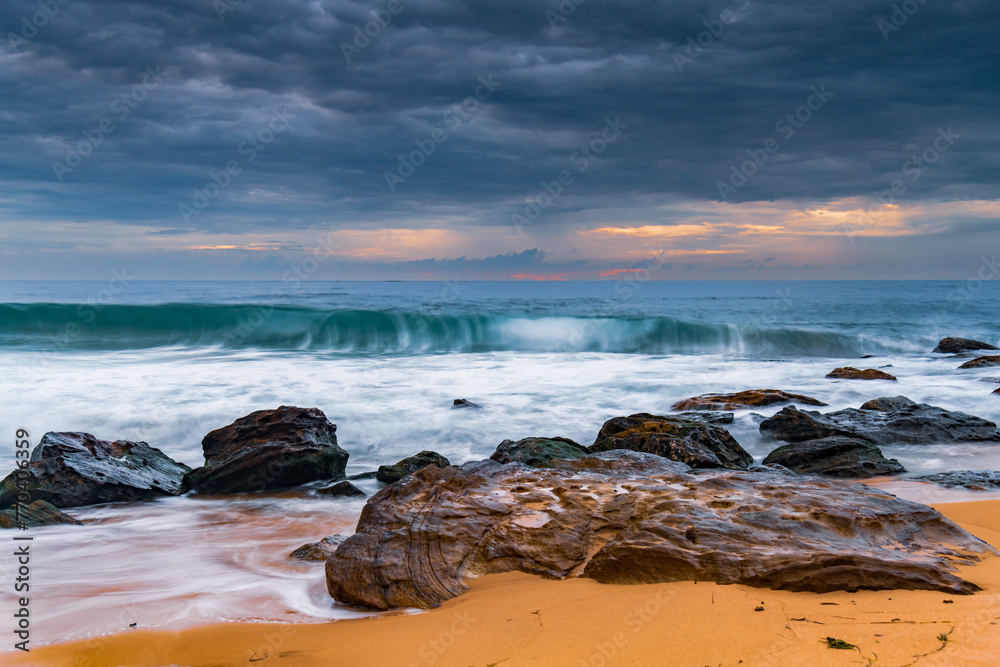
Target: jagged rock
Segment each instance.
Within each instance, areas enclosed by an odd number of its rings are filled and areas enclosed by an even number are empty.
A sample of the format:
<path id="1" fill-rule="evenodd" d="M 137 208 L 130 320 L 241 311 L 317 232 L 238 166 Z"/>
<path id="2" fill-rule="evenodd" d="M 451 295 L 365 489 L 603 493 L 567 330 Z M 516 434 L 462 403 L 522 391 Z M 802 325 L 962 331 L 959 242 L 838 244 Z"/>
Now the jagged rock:
<path id="1" fill-rule="evenodd" d="M 875 369 L 867 369 L 861 370 L 851 367 L 842 367 L 834 370 L 827 374 L 826 378 L 843 379 L 874 380 L 884 380 L 897 381 L 896 377 L 882 371 Z"/>
<path id="2" fill-rule="evenodd" d="M 948 488 L 961 487 L 973 490 L 986 490 L 1000 488 L 1000 471 L 978 470 L 958 470 L 911 478 L 916 481 L 929 482 Z"/>
<path id="3" fill-rule="evenodd" d="M 390 485 L 405 476 L 432 464 L 441 468 L 448 467 L 450 463 L 447 458 L 433 451 L 425 450 L 413 456 L 405 458 L 393 465 L 383 465 L 378 468 L 376 480 Z"/>
<path id="4" fill-rule="evenodd" d="M 933 351 L 934 353 L 956 354 L 969 351 L 980 350 L 995 350 L 1000 349 L 990 344 L 979 341 L 964 338 L 946 337 L 941 340 Z"/>
<path id="5" fill-rule="evenodd" d="M 290 558 L 309 561 L 326 561 L 347 538 L 339 534 L 326 537 L 316 543 L 308 543 L 296 549 L 289 554 Z"/>
<path id="6" fill-rule="evenodd" d="M 996 388 L 991 394 L 1000 395 L 1000 388 Z"/>
<path id="7" fill-rule="evenodd" d="M 463 399 L 454 399 L 452 407 L 455 408 L 470 408 L 479 409 L 482 407 L 480 405 L 466 399 L 462 398 Z"/>
<path id="8" fill-rule="evenodd" d="M 896 474 L 906 472 L 904 467 L 895 459 L 886 459 L 878 447 L 865 440 L 843 436 L 829 436 L 829 437 L 790 444 L 774 449 L 763 461 L 764 465 L 779 464 L 799 474 L 820 474 L 830 476 L 849 478 L 868 478 L 880 475 Z"/>
<path id="9" fill-rule="evenodd" d="M 724 468 L 744 470 L 753 463 L 753 459 L 725 429 L 714 425 L 682 419 L 640 413 L 625 417 L 617 417 L 606 421 L 590 449 L 594 452 L 603 452 L 618 449 L 622 449 L 653 454 L 684 463 L 696 468 Z"/>
<path id="10" fill-rule="evenodd" d="M 734 413 L 730 412 L 704 411 L 691 411 L 672 414 L 671 417 L 681 419 L 711 424 L 726 424 L 733 423 L 735 419 Z"/>
<path id="11" fill-rule="evenodd" d="M 338 601 L 380 609 L 403 607 L 431 608 L 468 590 L 468 581 L 480 576 L 517 570 L 550 578 L 589 577 L 603 583 L 626 584 L 697 580 L 796 591 L 820 592 L 867 589 L 927 589 L 969 595 L 980 588 L 956 576 L 953 564 L 975 562 L 975 553 L 997 552 L 932 509 L 860 484 L 817 478 L 791 479 L 773 472 L 693 471 L 683 464 L 637 452 L 617 451 L 554 462 L 546 469 L 486 461 L 443 469 L 427 467 L 371 497 L 355 532 L 326 562 L 327 591 Z"/>
<path id="12" fill-rule="evenodd" d="M 881 445 L 897 443 L 930 444 L 969 441 L 1000 441 L 1000 434 L 995 423 L 978 417 L 925 404 L 918 404 L 903 396 L 875 399 L 864 404 L 861 410 L 851 408 L 824 414 L 787 407 L 760 424 L 760 431 L 766 435 L 790 442 L 800 442 L 838 435 L 859 438 Z"/>
<path id="13" fill-rule="evenodd" d="M 145 501 L 181 493 L 183 476 L 190 468 L 171 459 L 158 449 L 145 443 L 121 440 L 112 442 L 100 440 L 91 434 L 76 432 L 48 432 L 32 452 L 27 468 L 13 472 L 0 482 L 0 508 L 11 507 L 19 492 L 15 480 L 29 495 L 28 503 L 42 499 L 57 507 L 71 507 L 121 501 Z"/>
<path id="14" fill-rule="evenodd" d="M 28 528 L 60 524 L 84 525 L 80 521 L 62 512 L 52 504 L 42 500 L 38 500 L 20 508 L 16 505 L 10 509 L 0 510 L 0 528 Z"/>
<path id="15" fill-rule="evenodd" d="M 591 450 L 567 438 L 560 437 L 544 438 L 531 437 L 516 441 L 504 440 L 489 458 L 500 463 L 520 462 L 533 467 L 539 467 L 552 460 L 577 458 L 589 454 Z"/>
<path id="16" fill-rule="evenodd" d="M 995 355 L 993 356 L 984 356 L 973 359 L 962 364 L 958 369 L 967 369 L 1000 366 L 1000 356 Z"/>
<path id="17" fill-rule="evenodd" d="M 365 492 L 347 480 L 343 480 L 332 485 L 317 489 L 317 493 L 322 495 L 334 497 L 364 497 L 368 495 Z"/>
<path id="18" fill-rule="evenodd" d="M 755 407 L 762 407 L 778 403 L 793 402 L 815 406 L 826 406 L 827 404 L 816 399 L 804 395 L 796 394 L 774 389 L 761 389 L 759 390 L 750 390 L 727 394 L 707 394 L 679 401 L 672 406 L 672 410 L 731 410 Z"/>
<path id="19" fill-rule="evenodd" d="M 207 464 L 185 475 L 185 485 L 196 492 L 218 494 L 281 489 L 319 480 L 343 479 L 348 455 L 337 443 L 336 428 L 319 409 L 282 406 L 276 409 L 256 411 L 206 435 L 201 441 Z"/>

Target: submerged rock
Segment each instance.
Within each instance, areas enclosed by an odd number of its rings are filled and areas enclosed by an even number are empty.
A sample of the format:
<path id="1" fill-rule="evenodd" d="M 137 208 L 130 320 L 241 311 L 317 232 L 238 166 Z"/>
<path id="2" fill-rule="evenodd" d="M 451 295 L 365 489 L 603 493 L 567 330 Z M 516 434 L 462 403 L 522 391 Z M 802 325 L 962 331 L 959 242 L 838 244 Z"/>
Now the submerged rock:
<path id="1" fill-rule="evenodd" d="M 0 510 L 0 528 L 19 528 L 19 529 L 61 524 L 84 525 L 80 521 L 62 512 L 51 503 L 41 500 L 37 500 L 25 506 L 17 506 L 4 510 Z"/>
<path id="2" fill-rule="evenodd" d="M 897 381 L 896 377 L 892 375 L 876 369 L 867 369 L 861 370 L 851 367 L 842 367 L 834 370 L 825 376 L 828 378 L 841 379 L 876 380 L 882 380 Z"/>
<path id="3" fill-rule="evenodd" d="M 289 554 L 290 558 L 309 561 L 324 561 L 328 559 L 345 540 L 345 536 L 338 534 L 326 537 L 316 543 L 308 543 L 296 549 Z"/>
<path id="4" fill-rule="evenodd" d="M 933 351 L 934 353 L 954 354 L 958 354 L 963 352 L 979 350 L 996 350 L 1000 349 L 990 344 L 970 339 L 950 337 L 946 337 L 941 340 Z"/>
<path id="5" fill-rule="evenodd" d="M 557 462 L 544 469 L 486 461 L 442 469 L 429 466 L 371 497 L 356 530 L 325 563 L 328 592 L 338 601 L 380 609 L 403 607 L 432 608 L 467 591 L 469 581 L 480 576 L 517 570 L 556 579 L 583 575 L 604 583 L 629 584 L 696 580 L 809 592 L 869 589 L 927 589 L 967 595 L 980 589 L 955 575 L 953 564 L 979 560 L 972 554 L 995 551 L 933 509 L 860 484 L 815 478 L 790 480 L 777 472 L 693 471 L 684 464 L 637 452 L 617 451 Z"/>
<path id="6" fill-rule="evenodd" d="M 538 467 L 552 460 L 571 459 L 590 454 L 590 449 L 572 440 L 560 437 L 544 438 L 533 437 L 516 441 L 504 440 L 489 458 L 500 463 L 520 462 L 533 467 Z"/>
<path id="7" fill-rule="evenodd" d="M 329 486 L 317 489 L 317 493 L 322 495 L 334 497 L 364 497 L 368 495 L 365 492 L 346 479 Z"/>
<path id="8" fill-rule="evenodd" d="M 451 464 L 446 457 L 433 451 L 425 450 L 413 456 L 405 458 L 393 465 L 384 465 L 379 467 L 376 476 L 377 480 L 387 484 L 391 484 L 412 473 L 425 467 L 433 465 L 442 468 L 447 467 Z"/>
<path id="9" fill-rule="evenodd" d="M 590 449 L 594 452 L 603 452 L 618 449 L 622 449 L 653 454 L 685 463 L 695 468 L 724 468 L 745 470 L 754 460 L 724 428 L 696 421 L 640 413 L 625 417 L 617 417 L 606 421 Z"/>
<path id="10" fill-rule="evenodd" d="M 754 407 L 762 407 L 778 403 L 793 402 L 815 406 L 826 406 L 827 404 L 811 397 L 773 389 L 761 389 L 759 390 L 750 390 L 727 394 L 707 394 L 679 401 L 671 407 L 675 410 L 731 410 Z"/>
<path id="11" fill-rule="evenodd" d="M 735 416 L 733 412 L 701 411 L 678 412 L 670 416 L 674 418 L 711 424 L 728 424 L 735 422 Z"/>
<path id="12" fill-rule="evenodd" d="M 175 461 L 147 443 L 121 440 L 112 442 L 100 440 L 90 434 L 78 432 L 48 432 L 31 453 L 28 467 L 10 474 L 0 482 L 0 508 L 11 507 L 19 493 L 18 484 L 29 496 L 28 503 L 43 499 L 57 507 L 72 507 L 120 501 L 145 501 L 181 493 L 183 477 L 191 468 Z"/>
<path id="13" fill-rule="evenodd" d="M 995 355 L 993 356 L 984 356 L 976 358 L 966 362 L 959 366 L 959 369 L 967 369 L 1000 366 L 1000 356 Z"/>
<path id="14" fill-rule="evenodd" d="M 916 481 L 929 482 L 948 488 L 961 487 L 973 490 L 984 490 L 1000 488 L 1000 471 L 978 470 L 958 470 L 911 478 Z"/>
<path id="15" fill-rule="evenodd" d="M 817 474 L 848 478 L 869 478 L 874 476 L 896 474 L 906 472 L 904 467 L 895 459 L 886 459 L 879 448 L 866 440 L 843 436 L 830 436 L 824 438 L 785 445 L 774 450 L 763 461 L 764 465 L 779 464 L 799 474 Z"/>
<path id="16" fill-rule="evenodd" d="M 790 442 L 800 442 L 838 435 L 859 438 L 881 445 L 894 443 L 931 444 L 970 441 L 1000 441 L 1000 434 L 995 423 L 978 417 L 926 404 L 918 404 L 903 396 L 877 398 L 864 404 L 860 410 L 850 408 L 824 414 L 787 407 L 760 424 L 760 431 L 766 435 Z"/>
<path id="17" fill-rule="evenodd" d="M 468 408 L 481 409 L 480 405 L 466 399 L 462 398 L 463 399 L 454 399 L 452 406 L 454 408 Z"/>
<path id="18" fill-rule="evenodd" d="M 343 479 L 349 454 L 337 444 L 336 428 L 319 409 L 282 406 L 276 409 L 256 411 L 206 435 L 202 442 L 206 465 L 185 475 L 185 485 L 199 493 L 220 494 L 281 489 L 319 480 Z"/>

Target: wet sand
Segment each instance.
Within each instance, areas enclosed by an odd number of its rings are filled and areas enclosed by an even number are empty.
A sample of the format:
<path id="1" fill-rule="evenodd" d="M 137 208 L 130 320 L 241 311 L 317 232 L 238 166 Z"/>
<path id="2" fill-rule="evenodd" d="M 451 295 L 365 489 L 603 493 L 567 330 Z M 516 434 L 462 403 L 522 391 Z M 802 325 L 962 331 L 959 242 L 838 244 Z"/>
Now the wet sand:
<path id="1" fill-rule="evenodd" d="M 207 625 L 173 632 L 143 630 L 33 649 L 29 654 L 3 653 L 0 660 L 5 665 L 75 665 L 79 667 L 181 665 L 195 667 L 328 665 L 338 667 L 491 666 L 599 667 L 604 665 L 711 666 L 747 665 L 874 666 L 878 667 L 996 665 L 1000 649 L 1000 557 L 988 556 L 978 565 L 960 568 L 962 576 L 985 589 L 972 597 L 921 591 L 873 591 L 809 594 L 692 582 L 631 586 L 602 585 L 587 579 L 549 581 L 520 573 L 487 576 L 474 583 L 471 591 L 433 611 L 313 624 L 237 623 Z M 1000 547 L 1000 500 L 935 505 L 940 511 L 992 545 Z M 856 649 L 829 649 L 826 636 L 856 644 Z"/>

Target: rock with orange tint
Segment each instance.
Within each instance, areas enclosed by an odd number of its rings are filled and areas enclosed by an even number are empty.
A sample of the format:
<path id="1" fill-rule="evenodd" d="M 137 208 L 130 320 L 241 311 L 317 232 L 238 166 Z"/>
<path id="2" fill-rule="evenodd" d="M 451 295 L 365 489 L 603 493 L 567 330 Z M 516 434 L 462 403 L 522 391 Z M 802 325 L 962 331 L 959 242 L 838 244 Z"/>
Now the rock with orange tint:
<path id="1" fill-rule="evenodd" d="M 984 356 L 973 359 L 964 363 L 957 368 L 961 369 L 967 369 L 1000 366 L 1000 356 L 994 355 L 992 356 Z"/>
<path id="2" fill-rule="evenodd" d="M 869 589 L 926 589 L 968 595 L 980 589 L 957 576 L 953 564 L 973 562 L 990 547 L 932 509 L 859 484 L 814 478 L 796 479 L 774 472 L 700 471 L 655 455 L 619 450 L 563 461 L 550 461 L 545 469 L 488 460 L 444 469 L 429 466 L 378 492 L 365 507 L 356 531 L 326 562 L 327 589 L 337 601 L 379 609 L 406 607 L 431 608 L 468 591 L 468 582 L 480 576 L 517 570 L 554 579 L 582 576 L 606 583 L 627 584 L 694 580 L 809 592 Z"/>
<path id="3" fill-rule="evenodd" d="M 941 340 L 933 351 L 936 353 L 944 353 L 959 354 L 970 351 L 981 350 L 996 350 L 1000 348 L 987 343 L 970 339 L 951 337 L 946 337 Z"/>
<path id="4" fill-rule="evenodd" d="M 842 379 L 875 380 L 882 380 L 897 381 L 896 377 L 892 375 L 876 369 L 867 369 L 861 370 L 851 367 L 842 367 L 834 370 L 826 375 L 827 378 Z"/>
<path id="5" fill-rule="evenodd" d="M 780 403 L 792 402 L 815 406 L 826 406 L 827 404 L 811 397 L 773 389 L 762 389 L 758 390 L 750 390 L 727 394 L 706 394 L 680 401 L 671 406 L 673 410 L 732 410 L 767 406 Z"/>

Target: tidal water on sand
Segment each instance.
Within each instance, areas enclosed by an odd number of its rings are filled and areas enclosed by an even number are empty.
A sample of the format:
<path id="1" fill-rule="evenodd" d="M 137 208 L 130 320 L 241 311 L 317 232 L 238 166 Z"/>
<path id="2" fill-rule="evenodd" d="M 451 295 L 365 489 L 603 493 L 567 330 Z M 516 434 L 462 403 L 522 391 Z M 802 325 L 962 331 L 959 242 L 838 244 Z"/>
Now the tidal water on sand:
<path id="1" fill-rule="evenodd" d="M 605 419 L 638 412 L 665 413 L 677 399 L 708 393 L 772 387 L 816 397 L 837 410 L 895 394 L 1000 422 L 1000 368 L 956 370 L 963 360 L 930 352 L 942 336 L 961 336 L 1000 345 L 1000 286 L 988 283 L 915 282 L 657 283 L 639 278 L 597 283 L 131 283 L 112 290 L 102 283 L 0 283 L 0 434 L 0 459 L 4 474 L 14 467 L 14 432 L 27 428 L 34 446 L 47 431 L 85 431 L 104 439 L 142 440 L 192 467 L 202 465 L 201 437 L 252 411 L 286 405 L 320 408 L 336 426 L 340 445 L 349 452 L 348 474 L 365 472 L 428 448 L 458 464 L 487 457 L 503 439 L 559 435 L 590 445 Z M 322 564 L 288 560 L 291 549 L 334 533 L 351 533 L 365 501 L 321 498 L 308 489 L 261 495 L 185 496 L 143 504 L 110 504 L 68 510 L 86 525 L 31 529 L 33 642 L 46 643 L 142 627 L 237 619 L 316 621 L 362 614 L 332 601 L 325 591 Z M 883 446 L 910 471 L 900 479 L 878 482 L 891 492 L 926 503 L 999 497 L 996 493 L 949 490 L 906 480 L 909 476 L 956 469 L 998 469 L 998 444 Z M 731 433 L 758 461 L 779 443 L 763 439 L 757 425 L 782 406 L 737 411 Z M 899 382 L 826 379 L 826 373 L 839 366 L 883 368 Z M 483 409 L 452 409 L 454 398 L 472 399 Z M 17 562 L 5 553 L 0 565 L 8 582 Z M 4 589 L 4 609 L 14 608 L 14 592 Z M 370 494 L 380 485 L 369 479 L 359 483 Z"/>

